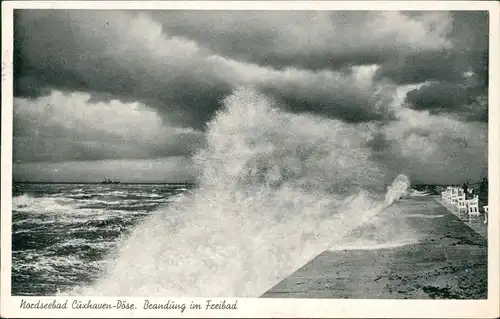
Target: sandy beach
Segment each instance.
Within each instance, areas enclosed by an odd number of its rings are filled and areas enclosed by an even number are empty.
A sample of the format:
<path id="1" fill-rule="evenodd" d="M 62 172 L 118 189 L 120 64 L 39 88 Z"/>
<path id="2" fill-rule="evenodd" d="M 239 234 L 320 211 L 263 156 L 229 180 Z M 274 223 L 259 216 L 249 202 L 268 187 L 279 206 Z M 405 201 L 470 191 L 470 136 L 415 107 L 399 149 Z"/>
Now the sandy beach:
<path id="1" fill-rule="evenodd" d="M 475 228 L 482 228 L 483 232 L 477 232 L 440 204 L 437 195 L 404 199 L 392 205 L 342 240 L 342 245 L 332 245 L 331 249 L 322 253 L 266 292 L 262 297 L 293 298 L 343 298 L 382 299 L 487 299 L 487 238 L 486 225 L 480 227 L 481 219 L 473 223 Z"/>

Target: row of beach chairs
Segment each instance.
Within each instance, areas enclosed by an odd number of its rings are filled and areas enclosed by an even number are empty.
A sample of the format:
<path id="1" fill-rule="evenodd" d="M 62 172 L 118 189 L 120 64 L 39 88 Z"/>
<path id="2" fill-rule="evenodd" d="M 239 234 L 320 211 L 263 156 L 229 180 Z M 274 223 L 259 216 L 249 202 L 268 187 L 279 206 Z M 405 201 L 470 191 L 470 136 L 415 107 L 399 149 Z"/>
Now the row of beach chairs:
<path id="1" fill-rule="evenodd" d="M 480 216 L 479 204 L 479 200 L 478 195 L 474 195 L 472 199 L 466 199 L 466 196 L 462 188 L 458 187 L 448 186 L 445 191 L 442 192 L 441 195 L 442 200 L 449 205 L 459 213 L 466 213 L 470 217 L 476 217 Z M 488 222 L 488 205 L 483 206 L 485 214 L 484 224 Z"/>

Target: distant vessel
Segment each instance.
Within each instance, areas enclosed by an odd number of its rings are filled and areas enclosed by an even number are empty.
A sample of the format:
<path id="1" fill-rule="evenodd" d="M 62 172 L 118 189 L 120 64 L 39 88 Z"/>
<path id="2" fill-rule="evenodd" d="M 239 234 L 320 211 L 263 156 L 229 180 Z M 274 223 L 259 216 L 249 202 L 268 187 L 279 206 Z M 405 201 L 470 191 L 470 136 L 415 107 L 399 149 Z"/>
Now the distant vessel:
<path id="1" fill-rule="evenodd" d="M 105 179 L 105 180 L 100 183 L 103 184 L 120 184 L 120 182 L 115 180 L 115 181 L 110 180 L 112 179 Z"/>

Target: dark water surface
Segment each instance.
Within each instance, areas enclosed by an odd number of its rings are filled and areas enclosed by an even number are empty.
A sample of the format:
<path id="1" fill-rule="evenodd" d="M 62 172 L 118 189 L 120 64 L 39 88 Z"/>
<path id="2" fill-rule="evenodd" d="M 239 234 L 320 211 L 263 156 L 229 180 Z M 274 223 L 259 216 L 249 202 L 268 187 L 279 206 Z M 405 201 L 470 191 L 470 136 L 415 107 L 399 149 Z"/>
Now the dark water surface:
<path id="1" fill-rule="evenodd" d="M 131 229 L 147 215 L 175 200 L 175 196 L 188 190 L 191 186 L 187 184 L 45 184 L 13 183 L 12 222 L 12 295 L 51 295 L 74 286 L 88 284 L 100 277 L 103 268 L 110 260 L 109 256 L 118 245 L 121 239 L 129 233 Z"/>

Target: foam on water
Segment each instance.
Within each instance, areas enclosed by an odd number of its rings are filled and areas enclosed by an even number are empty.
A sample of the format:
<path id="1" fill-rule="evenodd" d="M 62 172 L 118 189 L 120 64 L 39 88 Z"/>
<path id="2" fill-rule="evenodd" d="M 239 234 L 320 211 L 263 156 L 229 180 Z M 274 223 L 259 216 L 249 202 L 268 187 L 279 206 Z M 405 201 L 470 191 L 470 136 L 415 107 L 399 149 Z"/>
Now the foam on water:
<path id="1" fill-rule="evenodd" d="M 45 213 L 66 212 L 72 208 L 75 208 L 77 204 L 74 200 L 63 197 L 48 197 L 36 198 L 26 194 L 13 197 L 12 204 L 12 209 L 21 212 L 39 213 L 41 214 Z"/>
<path id="2" fill-rule="evenodd" d="M 128 215 L 132 216 L 145 214 L 145 211 L 139 210 L 129 210 L 113 209 L 112 204 L 108 203 L 111 208 L 93 208 L 75 201 L 64 199 L 55 199 L 47 197 L 42 197 L 34 198 L 27 195 L 21 195 L 13 198 L 13 210 L 17 212 L 28 213 L 22 218 L 18 217 L 14 224 L 19 225 L 29 223 L 39 225 L 54 225 L 54 227 L 63 226 L 70 224 L 82 224 L 82 227 L 88 227 L 85 223 L 91 221 L 104 221 L 116 218 L 126 219 Z M 149 205 L 148 203 L 143 203 L 139 205 L 128 204 L 121 202 L 116 203 L 130 208 L 141 207 Z M 39 218 L 40 215 L 44 215 L 48 218 Z M 74 226 L 70 229 L 77 229 L 78 227 Z M 14 230 L 15 233 L 21 233 L 17 230 Z"/>
<path id="3" fill-rule="evenodd" d="M 78 288 L 66 293 L 88 295 L 226 296 L 257 297 L 355 228 L 367 221 L 406 192 L 410 181 L 402 175 L 398 177 L 388 191 L 384 200 L 384 170 L 372 160 L 368 144 L 374 136 L 368 124 L 354 125 L 304 114 L 297 115 L 278 110 L 271 101 L 252 90 L 239 89 L 224 101 L 225 108 L 207 125 L 207 145 L 192 158 L 199 169 L 198 188 L 180 196 L 167 207 L 156 212 L 135 228 L 130 236 L 123 242 L 105 276 L 91 286 Z"/>
<path id="4" fill-rule="evenodd" d="M 408 218 L 421 218 L 426 219 L 441 218 L 445 216 L 446 215 L 439 214 L 441 215 L 433 215 L 415 214 L 409 214 L 405 216 Z"/>
<path id="5" fill-rule="evenodd" d="M 84 284 L 96 280 L 111 259 L 105 257 L 114 252 L 117 246 L 136 224 L 150 213 L 152 209 L 160 207 L 176 200 L 175 196 L 185 187 L 166 185 L 141 185 L 123 184 L 110 187 L 87 184 L 78 185 L 70 184 L 46 184 L 14 183 L 13 188 L 14 195 L 12 200 L 13 216 L 13 246 L 12 288 L 13 294 L 34 295 L 50 295 L 58 289 L 64 290 L 76 284 Z"/>
<path id="6" fill-rule="evenodd" d="M 391 185 L 387 188 L 387 192 L 385 198 L 386 203 L 391 203 L 395 200 L 405 197 L 407 197 L 410 193 L 410 189 L 411 184 L 409 179 L 407 176 L 400 174 L 402 175 L 398 175 Z"/>
<path id="7" fill-rule="evenodd" d="M 425 191 L 420 191 L 413 189 L 412 190 L 410 194 L 410 196 L 415 197 L 420 197 L 429 196 L 429 192 Z"/>
<path id="8" fill-rule="evenodd" d="M 330 251 L 357 250 L 373 250 L 388 249 L 400 247 L 419 243 L 419 240 L 413 239 L 407 240 L 393 241 L 381 243 L 374 241 L 361 241 L 351 244 L 341 245 L 343 244 L 336 245 L 328 249 Z"/>

